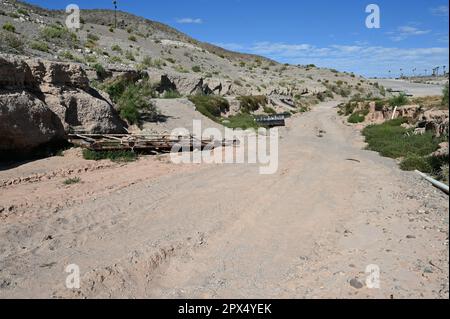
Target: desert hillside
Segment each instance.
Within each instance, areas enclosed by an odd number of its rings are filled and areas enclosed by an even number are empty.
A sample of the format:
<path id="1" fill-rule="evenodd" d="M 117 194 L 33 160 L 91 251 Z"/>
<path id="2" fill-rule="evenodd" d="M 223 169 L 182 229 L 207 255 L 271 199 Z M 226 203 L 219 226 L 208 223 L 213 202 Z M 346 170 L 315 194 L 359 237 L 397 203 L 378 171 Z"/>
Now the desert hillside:
<path id="1" fill-rule="evenodd" d="M 232 126 L 252 127 L 253 115 L 304 112 L 317 103 L 336 98 L 361 97 L 381 97 L 387 94 L 383 88 L 357 75 L 309 65 L 295 65 L 281 64 L 263 57 L 233 52 L 194 39 L 168 26 L 123 12 L 117 12 L 118 26 L 114 28 L 114 12 L 106 10 L 82 10 L 81 15 L 81 29 L 74 31 L 65 28 L 66 13 L 61 11 L 51 11 L 17 1 L 1 0 L 0 5 L 0 46 L 1 100 L 9 100 L 18 94 L 27 94 L 27 108 L 22 105 L 2 116 L 15 119 L 14 113 L 30 109 L 30 99 L 41 105 L 34 107 L 39 117 L 46 118 L 44 128 L 33 127 L 33 121 L 24 124 L 24 130 L 33 130 L 43 136 L 25 145 L 20 132 L 12 136 L 7 124 L 0 127 L 3 137 L 7 142 L 1 144 L 4 151 L 22 151 L 60 140 L 65 133 L 76 131 L 91 133 L 115 133 L 127 130 L 131 132 L 149 131 L 166 132 L 180 125 L 189 126 L 195 113 L 183 111 L 188 107 L 202 118 L 208 117 L 217 123 Z M 48 123 L 50 116 L 45 108 L 57 115 L 61 123 Z M 129 95 L 143 97 L 130 102 Z M 30 83 L 22 81 L 17 77 L 31 78 Z M 158 102 L 159 99 L 174 99 L 168 103 Z M 182 117 L 176 124 L 170 121 L 175 117 Z M 202 99 L 192 98 L 199 95 L 211 97 Z"/>

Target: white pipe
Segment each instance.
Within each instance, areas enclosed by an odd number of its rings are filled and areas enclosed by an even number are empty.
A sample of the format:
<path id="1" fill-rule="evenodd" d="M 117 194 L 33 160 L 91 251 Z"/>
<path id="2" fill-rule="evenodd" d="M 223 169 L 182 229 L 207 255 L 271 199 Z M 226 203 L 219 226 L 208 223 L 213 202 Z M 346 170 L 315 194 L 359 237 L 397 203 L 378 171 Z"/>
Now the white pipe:
<path id="1" fill-rule="evenodd" d="M 394 108 L 391 120 L 394 120 L 396 116 L 397 108 L 399 107 L 395 106 L 395 108 Z"/>
<path id="2" fill-rule="evenodd" d="M 417 170 L 414 171 L 421 176 L 423 178 L 428 181 L 434 186 L 438 188 L 448 194 L 449 194 L 449 186 L 434 179 L 421 172 Z"/>

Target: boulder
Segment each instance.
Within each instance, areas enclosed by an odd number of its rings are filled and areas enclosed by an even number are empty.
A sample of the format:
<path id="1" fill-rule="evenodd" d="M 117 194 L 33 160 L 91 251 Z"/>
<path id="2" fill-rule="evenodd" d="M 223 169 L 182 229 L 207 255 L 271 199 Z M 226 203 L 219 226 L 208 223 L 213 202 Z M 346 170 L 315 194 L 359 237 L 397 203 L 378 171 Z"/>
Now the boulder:
<path id="1" fill-rule="evenodd" d="M 70 131 L 73 128 L 79 128 L 83 131 L 90 134 L 115 134 L 126 133 L 125 124 L 119 117 L 111 102 L 93 89 L 89 91 L 80 90 L 67 88 L 61 89 L 53 87 L 51 91 L 44 92 L 44 98 L 47 105 L 62 121 L 66 131 Z"/>
<path id="2" fill-rule="evenodd" d="M 439 144 L 439 149 L 435 152 L 431 155 L 433 156 L 438 157 L 448 157 L 449 155 L 449 142 L 444 142 Z"/>
<path id="3" fill-rule="evenodd" d="M 419 128 L 424 128 L 428 131 L 432 131 L 435 136 L 439 137 L 444 135 L 448 135 L 449 131 L 449 110 L 437 110 L 431 109 L 433 110 L 428 110 L 423 113 L 419 118 L 417 126 Z"/>
<path id="4" fill-rule="evenodd" d="M 12 152 L 18 154 L 26 154 L 31 152 L 36 148 L 42 145 L 53 142 L 61 141 L 65 135 L 64 128 L 58 116 L 47 107 L 44 102 L 26 91 L 12 93 L 0 94 L 0 153 L 7 153 Z"/>
<path id="5" fill-rule="evenodd" d="M 91 88 L 85 71 L 80 65 L 71 63 L 63 63 L 34 59 L 28 59 L 18 56 L 0 54 L 0 100 L 1 104 L 0 125 L 0 135 L 2 151 L 25 153 L 40 145 L 64 139 L 66 133 L 75 128 L 86 133 L 126 133 L 126 123 L 122 121 L 106 95 Z"/>
<path id="6" fill-rule="evenodd" d="M 397 108 L 397 113 L 396 117 L 402 117 L 409 120 L 416 120 L 420 115 L 423 110 L 421 106 L 419 105 L 404 105 L 406 106 L 401 106 Z"/>
<path id="7" fill-rule="evenodd" d="M 39 59 L 33 59 L 27 61 L 34 79 L 39 82 L 40 88 L 51 86 L 60 86 L 72 88 L 78 88 L 84 90 L 89 90 L 89 80 L 84 70 L 81 65 L 70 63 L 60 63 L 48 61 L 44 61 Z"/>
<path id="8" fill-rule="evenodd" d="M 0 90 L 9 90 L 20 89 L 25 88 L 32 89 L 36 87 L 36 82 L 33 76 L 30 68 L 27 63 L 21 59 L 15 56 L 11 55 L 0 56 Z"/>

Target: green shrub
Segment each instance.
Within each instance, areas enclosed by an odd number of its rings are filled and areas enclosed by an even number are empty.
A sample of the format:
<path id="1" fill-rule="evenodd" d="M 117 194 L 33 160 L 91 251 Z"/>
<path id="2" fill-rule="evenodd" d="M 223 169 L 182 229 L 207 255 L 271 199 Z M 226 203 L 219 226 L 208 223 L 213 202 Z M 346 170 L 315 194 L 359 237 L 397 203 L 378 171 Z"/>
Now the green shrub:
<path id="1" fill-rule="evenodd" d="M 410 171 L 418 170 L 424 173 L 430 174 L 435 176 L 440 179 L 448 183 L 448 158 L 446 157 L 425 156 L 421 156 L 416 154 L 409 154 L 401 161 L 400 166 L 401 170 Z M 444 170 L 447 169 L 447 172 Z"/>
<path id="2" fill-rule="evenodd" d="M 349 119 L 348 117 L 348 122 L 351 123 L 355 124 L 357 123 L 361 123 L 365 121 L 365 119 L 369 112 L 369 110 L 359 110 L 361 111 L 357 111 L 350 115 Z"/>
<path id="3" fill-rule="evenodd" d="M 15 33 L 16 29 L 15 30 L 15 26 L 8 22 L 4 24 L 2 28 L 4 29 L 2 30 L 5 30 L 9 32 Z"/>
<path id="4" fill-rule="evenodd" d="M 248 113 L 256 111 L 261 107 L 263 107 L 267 105 L 267 98 L 268 97 L 260 95 L 262 96 L 241 96 L 236 99 L 240 101 L 240 108 L 241 112 L 246 113 Z"/>
<path id="5" fill-rule="evenodd" d="M 240 113 L 225 119 L 227 120 L 222 123 L 227 127 L 233 129 L 244 129 L 242 130 L 251 129 L 257 129 L 260 127 L 256 121 L 253 115 L 246 113 Z"/>
<path id="6" fill-rule="evenodd" d="M 132 35 L 128 37 L 128 41 L 129 40 L 133 42 L 137 42 L 137 40 L 136 36 Z"/>
<path id="7" fill-rule="evenodd" d="M 73 60 L 75 59 L 74 55 L 70 52 L 68 51 L 64 51 L 61 55 L 62 58 L 69 60 Z"/>
<path id="8" fill-rule="evenodd" d="M 264 106 L 264 112 L 267 114 L 272 114 L 270 115 L 276 114 L 276 112 L 273 108 L 266 106 Z"/>
<path id="9" fill-rule="evenodd" d="M 104 90 L 108 93 L 111 99 L 116 104 L 124 92 L 127 86 L 132 85 L 132 81 L 129 80 L 123 77 L 119 77 L 110 82 L 105 84 Z"/>
<path id="10" fill-rule="evenodd" d="M 368 144 L 368 149 L 379 152 L 383 156 L 394 158 L 406 157 L 415 155 L 420 156 L 426 156 L 436 151 L 439 147 L 440 139 L 433 137 L 432 133 L 428 132 L 422 135 L 414 135 L 411 130 L 408 130 L 400 126 L 407 121 L 405 119 L 400 118 L 378 125 L 372 125 L 367 127 L 363 130 L 363 134 L 365 137 Z"/>
<path id="11" fill-rule="evenodd" d="M 21 38 L 20 38 L 13 33 L 9 32 L 1 31 L 0 34 L 0 46 L 1 52 L 19 53 L 23 53 L 24 49 L 24 43 Z"/>
<path id="12" fill-rule="evenodd" d="M 23 14 L 21 15 L 29 16 L 29 14 L 27 10 L 21 8 L 20 7 L 17 11 L 18 14 Z"/>
<path id="13" fill-rule="evenodd" d="M 45 40 L 51 42 L 55 42 L 59 43 L 62 42 L 72 47 L 77 46 L 79 41 L 77 35 L 73 32 L 70 31 L 66 28 L 59 25 L 53 25 L 45 27 L 41 31 L 41 37 Z"/>
<path id="14" fill-rule="evenodd" d="M 110 63 L 121 63 L 123 62 L 122 58 L 121 58 L 118 56 L 114 56 L 109 59 Z"/>
<path id="15" fill-rule="evenodd" d="M 156 96 L 155 88 L 146 81 L 137 84 L 134 83 L 126 87 L 117 102 L 119 111 L 121 118 L 132 124 L 138 124 L 142 117 L 145 116 L 146 120 L 151 121 L 155 120 L 157 118 L 158 114 L 156 107 L 149 100 Z"/>
<path id="16" fill-rule="evenodd" d="M 48 47 L 47 43 L 39 41 L 34 41 L 31 43 L 31 47 L 32 49 L 44 52 L 49 52 L 49 45 Z"/>
<path id="17" fill-rule="evenodd" d="M 224 98 L 217 96 L 196 95 L 194 96 L 190 96 L 189 99 L 191 102 L 195 104 L 198 111 L 209 118 L 217 122 L 218 122 L 220 117 L 222 113 L 229 111 L 230 107 L 228 100 Z"/>
<path id="18" fill-rule="evenodd" d="M 193 66 L 192 69 L 192 71 L 198 73 L 202 71 L 200 66 Z"/>
<path id="19" fill-rule="evenodd" d="M 443 97 L 442 101 L 443 105 L 449 107 L 449 84 L 447 83 L 444 88 L 443 91 Z"/>
<path id="20" fill-rule="evenodd" d="M 405 105 L 409 103 L 409 100 L 405 94 L 401 94 L 399 95 L 394 97 L 389 100 L 389 105 L 393 107 L 397 106 L 401 106 Z"/>
<path id="21" fill-rule="evenodd" d="M 62 183 L 65 185 L 69 185 L 76 184 L 82 181 L 81 180 L 81 179 L 77 177 L 75 178 L 71 178 L 67 179 Z"/>
<path id="22" fill-rule="evenodd" d="M 151 67 L 152 65 L 152 59 L 151 57 L 147 55 L 148 56 L 146 56 L 142 59 L 141 64 L 146 67 Z"/>
<path id="23" fill-rule="evenodd" d="M 135 57 L 132 51 L 128 50 L 127 52 L 126 50 L 125 57 L 125 58 L 131 61 L 136 61 Z"/>
<path id="24" fill-rule="evenodd" d="M 41 30 L 41 34 L 44 39 L 49 40 L 55 39 L 59 39 L 63 38 L 66 32 L 66 30 L 62 27 L 57 25 L 53 25 L 51 26 L 47 26 Z"/>
<path id="25" fill-rule="evenodd" d="M 164 95 L 163 96 L 164 99 L 174 99 L 182 97 L 180 93 L 176 91 L 171 90 L 169 91 L 165 91 Z"/>
<path id="26" fill-rule="evenodd" d="M 87 39 L 93 42 L 97 42 L 100 38 L 96 35 L 92 33 L 90 33 L 87 35 Z"/>
<path id="27" fill-rule="evenodd" d="M 115 44 L 117 45 L 113 45 L 111 48 L 112 51 L 118 52 L 122 53 L 123 51 L 122 49 L 119 45 Z"/>
<path id="28" fill-rule="evenodd" d="M 99 79 L 103 79 L 107 77 L 107 73 L 105 69 L 101 64 L 97 63 L 98 64 L 94 64 L 93 67 L 95 69 L 97 76 Z"/>
<path id="29" fill-rule="evenodd" d="M 96 151 L 85 149 L 83 151 L 83 158 L 87 160 L 94 160 L 96 161 L 108 159 L 114 162 L 131 162 L 137 160 L 138 157 L 137 154 L 131 151 Z"/>

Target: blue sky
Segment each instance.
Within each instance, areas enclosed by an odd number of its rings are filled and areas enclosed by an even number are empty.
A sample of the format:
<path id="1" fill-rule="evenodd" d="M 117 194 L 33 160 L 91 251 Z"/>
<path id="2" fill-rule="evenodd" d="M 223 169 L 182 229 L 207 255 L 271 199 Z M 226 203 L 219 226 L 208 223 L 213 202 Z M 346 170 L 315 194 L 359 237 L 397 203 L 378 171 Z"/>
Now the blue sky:
<path id="1" fill-rule="evenodd" d="M 449 53 L 448 31 L 449 25 L 448 0 L 341 0 L 314 0 L 310 1 L 290 0 L 230 0 L 222 1 L 200 0 L 143 1 L 135 0 L 118 0 L 119 9 L 170 25 L 199 40 L 217 44 L 229 49 L 263 55 L 284 63 L 303 64 L 313 63 L 319 66 L 335 68 L 344 71 L 350 71 L 368 76 L 386 76 L 391 69 L 393 75 L 398 75 L 401 67 L 408 74 L 415 68 L 417 73 L 421 73 L 434 67 L 446 65 L 448 71 Z M 65 1 L 33 0 L 28 2 L 51 8 L 63 8 L 70 3 L 76 3 L 82 8 L 112 8 L 112 0 L 79 0 Z M 366 29 L 365 20 L 369 14 L 365 12 L 366 5 L 376 3 L 381 9 L 381 29 Z"/>

